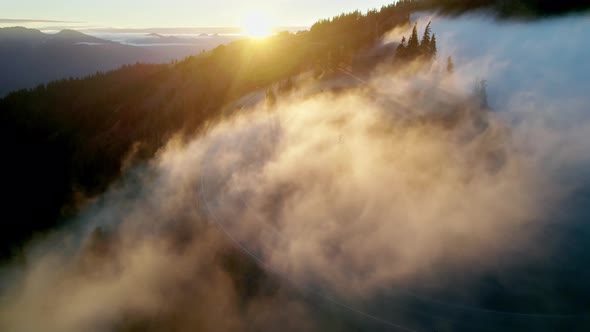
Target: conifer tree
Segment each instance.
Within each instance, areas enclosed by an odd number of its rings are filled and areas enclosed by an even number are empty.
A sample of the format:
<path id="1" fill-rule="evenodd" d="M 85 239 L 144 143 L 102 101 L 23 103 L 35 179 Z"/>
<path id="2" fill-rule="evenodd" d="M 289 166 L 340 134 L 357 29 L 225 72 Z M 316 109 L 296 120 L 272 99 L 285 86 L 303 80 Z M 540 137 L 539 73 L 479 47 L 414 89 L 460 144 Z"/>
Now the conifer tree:
<path id="1" fill-rule="evenodd" d="M 406 55 L 406 51 L 407 49 L 406 44 L 406 40 L 405 36 L 403 36 L 401 42 L 398 46 L 396 50 L 396 55 L 395 53 L 396 58 L 404 58 Z"/>
<path id="2" fill-rule="evenodd" d="M 276 101 L 276 95 L 273 87 L 271 87 L 267 89 L 266 94 L 266 102 L 270 105 L 274 105 Z"/>
<path id="3" fill-rule="evenodd" d="M 413 28 L 412 33 L 408 41 L 407 50 L 408 55 L 411 56 L 416 56 L 418 53 L 419 48 L 419 44 L 417 30 L 417 24 L 415 24 Z"/>
<path id="4" fill-rule="evenodd" d="M 487 92 L 487 80 L 481 80 L 479 85 L 479 89 L 480 107 L 483 109 L 489 109 L 488 99 Z"/>
<path id="5" fill-rule="evenodd" d="M 450 55 L 447 59 L 447 65 L 446 69 L 448 74 L 453 74 L 454 72 L 454 65 L 451 57 Z"/>
<path id="6" fill-rule="evenodd" d="M 429 54 L 431 58 L 435 58 L 437 54 L 436 36 L 436 34 L 433 34 L 430 43 L 430 47 Z"/>
<path id="7" fill-rule="evenodd" d="M 426 55 L 430 55 L 431 43 L 431 27 L 430 29 L 431 22 L 429 22 L 426 27 L 421 41 L 420 43 L 421 53 Z"/>

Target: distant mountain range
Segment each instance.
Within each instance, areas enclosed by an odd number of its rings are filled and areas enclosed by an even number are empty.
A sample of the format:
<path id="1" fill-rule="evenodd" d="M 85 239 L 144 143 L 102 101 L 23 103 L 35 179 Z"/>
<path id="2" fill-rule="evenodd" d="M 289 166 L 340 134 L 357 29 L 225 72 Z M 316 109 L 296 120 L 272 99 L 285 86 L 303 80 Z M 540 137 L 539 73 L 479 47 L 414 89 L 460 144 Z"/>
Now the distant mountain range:
<path id="1" fill-rule="evenodd" d="M 99 71 L 106 71 L 115 69 L 123 65 L 140 62 L 149 63 L 163 63 L 186 57 L 231 41 L 233 38 L 222 36 L 209 36 L 205 38 L 189 38 L 170 36 L 152 35 L 142 39 L 141 35 L 130 44 L 116 42 L 91 36 L 74 30 L 63 30 L 54 34 L 44 33 L 38 30 L 20 27 L 0 28 L 0 85 L 0 97 L 11 91 L 24 88 L 32 88 L 39 84 L 68 77 L 79 77 L 93 74 Z"/>

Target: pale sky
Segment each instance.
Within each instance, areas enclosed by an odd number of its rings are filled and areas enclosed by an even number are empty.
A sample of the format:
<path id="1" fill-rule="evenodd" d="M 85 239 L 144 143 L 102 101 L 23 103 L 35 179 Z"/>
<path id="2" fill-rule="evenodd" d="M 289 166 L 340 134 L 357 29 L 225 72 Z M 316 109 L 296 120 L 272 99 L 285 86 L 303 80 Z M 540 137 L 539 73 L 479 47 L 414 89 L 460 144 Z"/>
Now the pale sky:
<path id="1" fill-rule="evenodd" d="M 38 26 L 40 24 L 22 22 L 18 24 L 2 23 L 2 19 L 26 19 L 71 21 L 84 22 L 81 25 L 135 28 L 166 27 L 204 27 L 239 26 L 245 17 L 254 13 L 263 12 L 265 16 L 271 17 L 276 25 L 287 26 L 307 26 L 319 19 L 358 9 L 364 11 L 394 2 L 394 0 L 206 0 L 0 0 L 0 22 L 4 26 L 9 25 Z M 46 25 L 55 23 L 42 23 Z"/>

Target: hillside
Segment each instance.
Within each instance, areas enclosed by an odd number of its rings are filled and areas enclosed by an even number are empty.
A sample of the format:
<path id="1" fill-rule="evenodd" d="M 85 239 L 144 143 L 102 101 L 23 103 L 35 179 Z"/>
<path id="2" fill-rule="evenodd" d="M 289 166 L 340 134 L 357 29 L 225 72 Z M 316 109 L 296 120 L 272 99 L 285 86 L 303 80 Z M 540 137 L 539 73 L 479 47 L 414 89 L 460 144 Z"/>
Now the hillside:
<path id="1" fill-rule="evenodd" d="M 352 61 L 354 55 L 373 46 L 376 40 L 395 26 L 409 24 L 410 7 L 406 2 L 366 13 L 354 12 L 318 22 L 309 31 L 295 34 L 284 32 L 266 40 L 242 40 L 187 59 L 174 65 L 156 65 L 140 64 L 124 67 L 118 70 L 81 79 L 63 80 L 12 93 L 0 101 L 0 141 L 18 143 L 6 145 L 6 153 L 12 156 L 11 162 L 2 164 L 1 172 L 6 177 L 1 191 L 8 197 L 9 214 L 20 220 L 11 223 L 9 232 L 3 232 L 1 240 L 3 253 L 31 236 L 33 232 L 47 229 L 66 216 L 82 197 L 91 197 L 102 191 L 120 174 L 123 163 L 133 150 L 133 158 L 148 159 L 176 133 L 192 134 L 220 116 L 219 111 L 223 105 L 245 94 L 307 71 L 318 74 Z M 30 30 L 23 32 L 38 35 Z"/>

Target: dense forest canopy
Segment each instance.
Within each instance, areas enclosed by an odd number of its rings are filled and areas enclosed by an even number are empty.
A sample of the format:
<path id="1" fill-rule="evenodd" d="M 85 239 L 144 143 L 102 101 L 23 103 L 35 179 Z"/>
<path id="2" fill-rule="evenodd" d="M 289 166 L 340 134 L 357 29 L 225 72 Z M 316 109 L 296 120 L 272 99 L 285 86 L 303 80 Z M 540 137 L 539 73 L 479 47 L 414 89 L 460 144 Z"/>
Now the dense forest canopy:
<path id="1" fill-rule="evenodd" d="M 554 0 L 424 0 L 424 9 L 440 9 L 443 13 L 458 14 L 477 9 L 488 9 L 497 13 L 499 17 L 510 18 L 531 18 L 557 15 L 572 12 L 588 10 L 590 3 L 584 0 L 556 1 Z"/>

